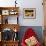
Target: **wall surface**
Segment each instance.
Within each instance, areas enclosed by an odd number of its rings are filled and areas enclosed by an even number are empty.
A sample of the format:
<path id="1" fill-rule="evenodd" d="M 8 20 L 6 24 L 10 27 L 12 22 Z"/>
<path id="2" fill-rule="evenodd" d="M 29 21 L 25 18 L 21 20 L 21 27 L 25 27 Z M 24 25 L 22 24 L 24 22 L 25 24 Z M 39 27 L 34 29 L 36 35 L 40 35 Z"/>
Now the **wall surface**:
<path id="1" fill-rule="evenodd" d="M 42 37 L 43 39 L 43 33 L 42 26 L 44 26 L 44 20 L 43 22 L 44 18 L 43 13 L 43 8 L 42 4 L 43 0 L 17 0 L 17 4 L 18 2 L 17 7 L 19 7 L 19 22 L 20 26 L 34 26 L 30 28 L 36 29 L 35 30 L 35 31 L 37 34 L 41 42 L 43 41 Z M 23 14 L 24 16 L 23 9 L 24 8 L 36 8 L 36 19 L 24 19 Z M 16 0 L 0 0 L 0 7 L 5 7 L 3 6 L 8 7 L 10 7 L 11 5 L 11 7 L 15 6 L 15 5 L 14 1 Z M 20 32 L 19 36 L 20 34 L 20 39 L 21 39 L 23 34 L 26 28 L 27 30 L 27 27 L 21 27 Z M 13 19 L 14 17 L 13 21 L 10 19 L 12 19 L 11 15 L 9 18 L 8 16 L 8 20 L 10 24 L 12 22 L 15 23 L 17 21 L 14 20 L 15 18 L 14 16 Z M 22 34 L 22 35 L 21 36 L 21 34 Z M 11 22 L 10 22 L 10 21 L 11 21 Z"/>
<path id="2" fill-rule="evenodd" d="M 43 13 L 43 9 L 42 2 L 44 1 L 40 0 L 20 0 L 22 1 L 18 0 L 17 1 L 18 4 L 16 5 L 19 6 L 19 24 L 22 26 L 43 26 L 44 22 L 43 24 L 43 16 L 44 18 Z M 24 19 L 23 15 L 24 13 L 23 12 L 23 8 L 36 8 L 36 19 Z M 4 7 L 5 6 L 6 7 L 15 6 L 15 5 L 14 1 L 16 0 L 8 0 L 10 1 L 6 0 L 0 0 L 0 7 Z M 13 20 L 12 22 L 14 22 Z M 11 18 L 12 18 L 12 17 L 11 16 Z M 9 20 L 10 20 L 10 19 L 9 18 Z M 9 21 L 9 23 L 10 23 L 10 22 Z"/>
<path id="3" fill-rule="evenodd" d="M 27 0 L 29 1 L 25 0 L 21 3 L 20 2 L 21 6 L 20 9 L 21 13 L 20 11 L 20 16 L 19 21 L 20 19 L 20 24 L 23 26 L 43 26 L 43 11 L 42 0 Z M 36 8 L 36 19 L 24 19 L 23 16 L 23 8 Z"/>

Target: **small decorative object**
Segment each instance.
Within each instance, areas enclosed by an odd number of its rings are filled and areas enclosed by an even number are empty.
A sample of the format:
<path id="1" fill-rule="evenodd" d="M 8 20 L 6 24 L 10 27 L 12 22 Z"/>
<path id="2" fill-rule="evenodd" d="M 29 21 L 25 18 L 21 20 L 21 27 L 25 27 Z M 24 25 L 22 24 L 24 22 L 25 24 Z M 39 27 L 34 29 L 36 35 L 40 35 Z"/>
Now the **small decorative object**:
<path id="1" fill-rule="evenodd" d="M 13 34 L 11 29 L 9 28 L 5 28 L 2 33 L 2 40 L 7 41 L 12 39 L 12 34 Z"/>
<path id="2" fill-rule="evenodd" d="M 10 13 L 8 14 L 12 15 L 16 15 L 18 12 L 14 10 L 10 10 Z"/>
<path id="3" fill-rule="evenodd" d="M 14 10 L 10 10 L 10 15 L 13 15 L 14 14 Z"/>
<path id="4" fill-rule="evenodd" d="M 14 36 L 13 37 L 14 41 L 17 40 L 18 40 L 18 32 L 14 32 Z"/>
<path id="5" fill-rule="evenodd" d="M 33 19 L 37 18 L 36 17 L 36 9 L 34 8 L 24 8 L 24 18 Z"/>
<path id="6" fill-rule="evenodd" d="M 18 0 L 15 0 L 15 8 L 17 3 L 16 1 Z"/>
<path id="7" fill-rule="evenodd" d="M 9 10 L 2 10 L 2 15 L 9 15 Z"/>
<path id="8" fill-rule="evenodd" d="M 25 42 L 27 45 L 28 46 L 35 46 L 38 42 L 38 40 L 33 36 L 25 40 Z"/>
<path id="9" fill-rule="evenodd" d="M 14 32 L 17 32 L 17 29 L 15 27 Z"/>
<path id="10" fill-rule="evenodd" d="M 18 33 L 16 28 L 14 26 L 13 32 L 14 30 L 14 36 L 13 37 L 14 41 L 17 40 L 18 40 Z"/>

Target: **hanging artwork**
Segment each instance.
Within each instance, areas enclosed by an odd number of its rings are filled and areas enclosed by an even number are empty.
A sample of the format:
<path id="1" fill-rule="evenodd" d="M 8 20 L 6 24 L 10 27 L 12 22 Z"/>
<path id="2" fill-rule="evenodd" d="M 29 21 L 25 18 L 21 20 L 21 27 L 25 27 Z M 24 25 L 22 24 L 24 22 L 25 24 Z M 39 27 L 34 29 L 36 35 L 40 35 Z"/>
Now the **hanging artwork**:
<path id="1" fill-rule="evenodd" d="M 25 18 L 30 19 L 35 19 L 36 17 L 36 9 L 34 8 L 24 8 L 24 18 L 27 19 Z"/>
<path id="2" fill-rule="evenodd" d="M 9 15 L 9 10 L 2 10 L 2 15 Z"/>

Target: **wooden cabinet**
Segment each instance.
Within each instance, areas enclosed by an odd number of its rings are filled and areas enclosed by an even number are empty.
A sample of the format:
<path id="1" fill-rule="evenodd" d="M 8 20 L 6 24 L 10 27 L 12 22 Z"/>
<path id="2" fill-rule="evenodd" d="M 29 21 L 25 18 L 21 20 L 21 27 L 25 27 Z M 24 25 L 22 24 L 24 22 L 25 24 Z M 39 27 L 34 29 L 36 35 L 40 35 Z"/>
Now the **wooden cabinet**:
<path id="1" fill-rule="evenodd" d="M 2 42 L 1 40 L 0 45 L 1 46 L 18 46 L 19 41 L 7 41 L 3 42 L 5 41 Z"/>
<path id="2" fill-rule="evenodd" d="M 18 46 L 18 41 L 6 41 L 1 43 L 3 43 L 3 46 Z"/>
<path id="3" fill-rule="evenodd" d="M 18 16 L 19 14 L 19 7 L 0 7 L 0 29 L 1 35 L 0 33 L 1 37 L 0 40 L 1 38 L 0 45 L 1 46 L 18 46 L 18 38 L 16 41 L 15 35 L 15 33 L 17 37 L 18 37 L 16 33 L 19 31 Z M 1 36 L 5 34 L 3 33 L 6 32 L 6 34 L 8 37 L 7 39 L 5 35 L 6 40 L 5 41 L 4 37 Z M 9 38 L 10 33 L 7 32 L 12 32 L 14 34 L 10 34 L 13 36 L 10 36 L 11 38 L 10 40 Z M 8 38 L 8 42 L 7 40 Z M 9 19 L 9 17 L 10 17 L 10 18 Z M 14 41 L 14 39 L 15 39 L 15 40 Z"/>

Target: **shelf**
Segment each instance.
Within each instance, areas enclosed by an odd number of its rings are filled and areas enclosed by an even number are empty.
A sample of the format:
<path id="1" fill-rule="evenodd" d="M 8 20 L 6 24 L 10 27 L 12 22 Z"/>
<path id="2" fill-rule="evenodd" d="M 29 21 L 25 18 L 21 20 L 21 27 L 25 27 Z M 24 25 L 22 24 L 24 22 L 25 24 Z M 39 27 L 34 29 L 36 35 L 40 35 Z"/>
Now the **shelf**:
<path id="1" fill-rule="evenodd" d="M 5 43 L 13 43 L 14 42 L 15 43 L 20 41 L 18 40 L 14 40 L 16 41 L 9 40 L 11 41 L 2 41 Z"/>
<path id="2" fill-rule="evenodd" d="M 0 7 L 0 14 L 5 15 L 18 15 L 19 7 Z"/>
<path id="3" fill-rule="evenodd" d="M 9 16 L 2 16 L 2 24 L 18 24 L 18 19 L 17 18 L 19 17 L 15 16 L 11 16 L 13 15 Z"/>
<path id="4" fill-rule="evenodd" d="M 18 24 L 19 7 L 0 7 L 0 24 Z M 11 17 L 11 18 L 8 17 Z M 14 18 L 13 17 L 14 17 Z M 12 19 L 11 19 L 12 18 Z M 16 18 L 16 19 L 15 19 Z M 11 22 L 10 22 L 11 21 Z"/>
<path id="5" fill-rule="evenodd" d="M 0 7 L 0 31 L 1 33 L 0 34 L 1 39 L 0 39 L 0 46 L 18 46 L 18 42 L 20 41 L 18 40 L 18 31 L 19 31 L 20 27 L 18 23 L 19 7 Z M 5 31 L 6 31 L 6 34 L 4 35 Z M 5 39 L 6 36 L 5 35 L 7 35 L 7 38 Z M 15 41 L 14 41 L 14 38 L 15 38 Z M 13 21 L 15 22 L 13 23 Z M 16 34 L 16 37 L 15 37 Z M 12 38 L 10 39 L 10 38 Z M 10 29 L 10 30 L 9 29 Z M 13 32 L 12 31 L 13 31 Z M 8 32 L 8 33 L 7 32 Z M 9 33 L 10 32 L 10 33 Z M 12 33 L 11 32 L 12 32 Z M 11 33 L 11 34 L 10 34 Z M 3 36 L 4 36 L 4 37 Z M 8 40 L 8 41 L 7 41 Z"/>
<path id="6" fill-rule="evenodd" d="M 18 31 L 20 27 L 17 23 L 16 25 L 14 24 L 2 24 L 0 25 L 1 29 L 2 30 L 6 28 L 8 28 L 13 29 L 11 30 L 17 29 L 17 31 Z"/>

